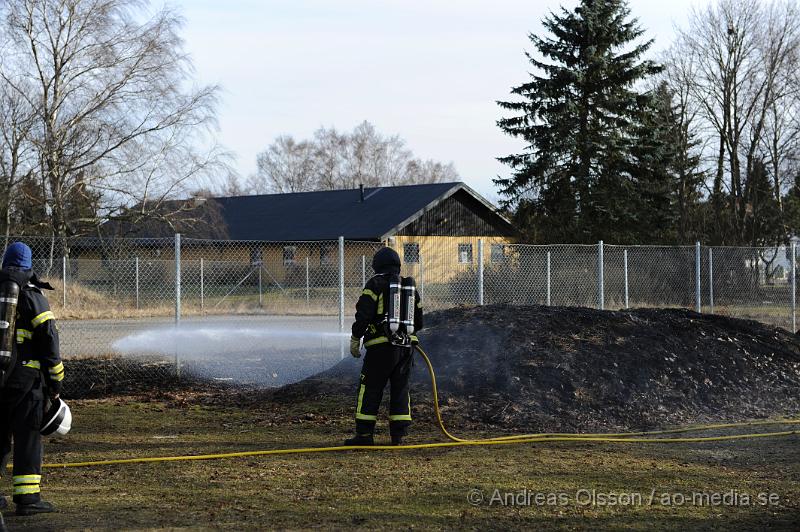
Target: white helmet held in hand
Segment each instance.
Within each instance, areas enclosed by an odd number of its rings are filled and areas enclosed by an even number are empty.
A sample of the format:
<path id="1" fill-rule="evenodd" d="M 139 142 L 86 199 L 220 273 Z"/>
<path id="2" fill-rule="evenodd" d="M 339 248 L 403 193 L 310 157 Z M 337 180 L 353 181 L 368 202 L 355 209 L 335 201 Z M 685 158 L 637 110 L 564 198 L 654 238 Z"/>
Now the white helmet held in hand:
<path id="1" fill-rule="evenodd" d="M 59 398 L 54 401 L 49 409 L 45 414 L 41 430 L 41 434 L 46 436 L 52 434 L 65 435 L 70 431 L 72 423 L 72 416 L 71 411 L 67 404 Z"/>

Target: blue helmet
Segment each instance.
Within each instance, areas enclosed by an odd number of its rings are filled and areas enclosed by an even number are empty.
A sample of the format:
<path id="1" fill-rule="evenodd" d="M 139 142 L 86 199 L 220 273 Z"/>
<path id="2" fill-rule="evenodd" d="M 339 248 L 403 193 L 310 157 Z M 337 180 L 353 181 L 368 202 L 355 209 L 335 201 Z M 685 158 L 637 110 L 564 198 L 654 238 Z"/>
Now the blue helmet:
<path id="1" fill-rule="evenodd" d="M 32 269 L 32 252 L 29 246 L 21 242 L 16 242 L 7 247 L 3 257 L 2 268 L 12 268 L 22 270 L 28 270 Z"/>

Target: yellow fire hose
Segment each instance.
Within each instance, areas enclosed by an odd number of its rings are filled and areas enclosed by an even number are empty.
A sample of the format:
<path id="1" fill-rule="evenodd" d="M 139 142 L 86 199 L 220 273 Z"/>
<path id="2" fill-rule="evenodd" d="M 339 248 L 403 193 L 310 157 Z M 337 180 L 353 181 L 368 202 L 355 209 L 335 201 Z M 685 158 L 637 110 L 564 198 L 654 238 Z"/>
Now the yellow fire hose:
<path id="1" fill-rule="evenodd" d="M 653 437 L 673 434 L 735 428 L 761 426 L 796 425 L 800 424 L 800 419 L 789 420 L 756 421 L 746 422 L 697 425 L 667 430 L 618 433 L 595 433 L 591 434 L 547 433 L 512 435 L 499 437 L 476 439 L 465 439 L 454 436 L 445 427 L 440 410 L 437 385 L 434 369 L 427 355 L 420 347 L 415 347 L 424 361 L 430 374 L 433 394 L 433 404 L 438 425 L 443 434 L 451 441 L 446 442 L 392 446 L 346 446 L 275 449 L 199 455 L 147 457 L 63 463 L 43 464 L 44 468 L 66 468 L 126 464 L 220 459 L 227 458 L 336 452 L 355 450 L 374 451 L 400 451 L 404 450 L 532 443 L 569 442 L 626 443 L 656 443 L 667 444 L 717 442 L 749 439 L 786 437 L 799 434 L 798 430 L 702 437 Z"/>

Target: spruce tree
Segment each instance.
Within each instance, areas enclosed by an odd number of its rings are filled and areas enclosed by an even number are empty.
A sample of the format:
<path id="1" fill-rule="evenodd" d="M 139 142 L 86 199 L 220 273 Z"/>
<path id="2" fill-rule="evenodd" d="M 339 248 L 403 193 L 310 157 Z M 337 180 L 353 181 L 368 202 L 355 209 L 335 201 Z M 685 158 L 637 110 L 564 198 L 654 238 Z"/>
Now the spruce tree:
<path id="1" fill-rule="evenodd" d="M 632 161 L 628 170 L 636 191 L 635 201 L 631 206 L 635 214 L 636 226 L 628 241 L 632 243 L 657 243 L 664 244 L 689 243 L 688 235 L 697 236 L 694 220 L 701 194 L 699 189 L 703 180 L 703 174 L 697 170 L 700 162 L 695 150 L 697 143 L 692 134 L 681 118 L 681 111 L 673 102 L 673 96 L 665 83 L 660 83 L 642 108 L 642 121 L 637 129 L 631 151 Z"/>
<path id="2" fill-rule="evenodd" d="M 653 62 L 641 59 L 653 41 L 637 43 L 643 33 L 624 0 L 583 0 L 573 12 L 562 7 L 557 15 L 552 13 L 542 23 L 550 35 L 529 37 L 538 54 L 526 54 L 535 71 L 529 80 L 510 91 L 521 100 L 497 102 L 501 107 L 516 114 L 498 121 L 498 126 L 506 133 L 527 142 L 525 151 L 498 159 L 512 168 L 511 177 L 495 179 L 507 206 L 517 205 L 517 221 L 534 224 L 536 239 L 542 242 L 615 240 L 621 228 L 636 222 L 630 197 L 635 192 L 628 169 L 637 125 L 642 122 L 642 99 L 648 97 L 637 90 L 636 83 L 661 70 Z"/>
<path id="3" fill-rule="evenodd" d="M 746 212 L 745 225 L 746 236 L 753 247 L 764 246 L 770 246 L 786 240 L 787 236 L 774 188 L 774 183 L 763 158 L 756 159 L 751 172 L 748 176 L 748 201 L 745 207 Z"/>

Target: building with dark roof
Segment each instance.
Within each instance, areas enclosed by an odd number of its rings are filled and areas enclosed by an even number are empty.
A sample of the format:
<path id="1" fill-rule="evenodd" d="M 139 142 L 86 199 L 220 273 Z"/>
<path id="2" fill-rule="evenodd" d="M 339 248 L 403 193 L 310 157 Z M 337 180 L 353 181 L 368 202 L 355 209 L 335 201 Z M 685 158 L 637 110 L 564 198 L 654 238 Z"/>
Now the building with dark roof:
<path id="1" fill-rule="evenodd" d="M 164 224 L 149 222 L 127 227 L 116 226 L 115 233 L 122 229 L 126 236 L 147 240 L 170 237 L 176 227 L 186 243 L 181 255 L 184 261 L 207 260 L 263 265 L 271 279 L 279 283 L 291 283 L 297 277 L 330 275 L 327 271 L 338 267 L 338 241 L 341 236 L 346 242 L 346 270 L 360 270 L 381 243 L 393 246 L 400 254 L 410 275 L 426 267 L 428 279 L 446 279 L 458 270 L 476 265 L 479 240 L 487 261 L 504 260 L 506 245 L 513 241 L 516 233 L 511 223 L 489 202 L 461 182 L 341 190 L 211 198 L 188 200 L 183 203 L 193 203 L 192 208 L 185 210 L 193 220 L 205 220 L 202 224 Z M 172 253 L 165 245 L 152 248 L 153 257 L 166 258 Z"/>
<path id="2" fill-rule="evenodd" d="M 429 236 L 514 236 L 513 226 L 491 204 L 463 183 L 438 183 L 432 184 L 262 195 L 213 198 L 229 239 L 233 240 L 284 241 L 308 241 L 335 240 L 342 236 L 347 240 L 382 242 L 399 235 Z"/>

